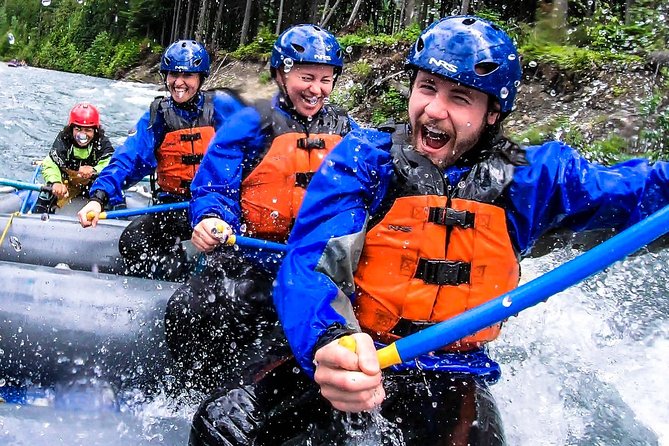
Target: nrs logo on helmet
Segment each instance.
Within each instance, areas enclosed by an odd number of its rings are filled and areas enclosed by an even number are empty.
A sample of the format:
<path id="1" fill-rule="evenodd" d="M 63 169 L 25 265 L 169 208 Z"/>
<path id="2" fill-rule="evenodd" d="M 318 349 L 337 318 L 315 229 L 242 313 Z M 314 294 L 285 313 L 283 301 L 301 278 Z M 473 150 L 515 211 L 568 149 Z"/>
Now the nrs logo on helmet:
<path id="1" fill-rule="evenodd" d="M 451 72 L 455 73 L 458 71 L 458 67 L 455 65 L 450 63 L 443 60 L 438 60 L 431 56 L 428 63 L 432 65 L 436 65 L 437 67 L 441 67 Z"/>

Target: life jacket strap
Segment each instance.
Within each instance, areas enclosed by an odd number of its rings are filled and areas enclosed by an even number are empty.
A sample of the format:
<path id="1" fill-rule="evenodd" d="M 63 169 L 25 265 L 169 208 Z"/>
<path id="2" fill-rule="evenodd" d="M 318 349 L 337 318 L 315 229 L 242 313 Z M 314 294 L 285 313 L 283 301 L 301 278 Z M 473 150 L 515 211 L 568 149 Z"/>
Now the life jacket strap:
<path id="1" fill-rule="evenodd" d="M 418 332 L 435 324 L 434 322 L 426 321 L 416 321 L 404 318 L 400 318 L 398 322 L 389 332 L 390 334 L 401 337 L 401 338 L 409 336 Z"/>
<path id="2" fill-rule="evenodd" d="M 297 147 L 299 148 L 308 150 L 313 149 L 325 149 L 325 140 L 321 138 L 312 138 L 304 137 L 297 140 Z"/>
<path id="3" fill-rule="evenodd" d="M 429 212 L 428 221 L 441 225 L 448 226 L 458 226 L 464 228 L 473 228 L 475 223 L 475 214 L 468 211 L 460 211 L 450 208 L 430 207 Z"/>
<path id="4" fill-rule="evenodd" d="M 456 286 L 462 284 L 466 284 L 470 283 L 471 264 L 466 262 L 443 260 L 433 260 L 420 258 L 418 262 L 418 266 L 414 277 L 421 279 L 427 284 L 444 285 L 452 285 Z"/>
<path id="5" fill-rule="evenodd" d="M 314 172 L 297 172 L 296 175 L 295 182 L 295 186 L 300 187 L 306 189 L 307 187 L 314 175 Z"/>

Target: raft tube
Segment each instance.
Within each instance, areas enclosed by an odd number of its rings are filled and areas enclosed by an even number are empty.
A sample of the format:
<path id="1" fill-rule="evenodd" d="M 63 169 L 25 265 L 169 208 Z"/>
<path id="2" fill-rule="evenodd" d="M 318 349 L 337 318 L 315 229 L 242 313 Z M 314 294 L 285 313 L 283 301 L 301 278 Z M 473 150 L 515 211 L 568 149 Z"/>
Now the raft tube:
<path id="1" fill-rule="evenodd" d="M 38 215 L 20 215 L 0 214 L 0 234 L 6 233 L 0 245 L 0 260 L 52 267 L 63 263 L 71 269 L 109 273 L 123 272 L 123 263 L 118 248 L 118 240 L 128 221 L 114 220 L 100 221 L 96 228 L 83 228 L 74 217 L 52 215 L 45 219 Z"/>
<path id="2" fill-rule="evenodd" d="M 0 261 L 0 377 L 5 384 L 30 382 L 43 387 L 85 377 L 104 379 L 117 388 L 146 388 L 161 381 L 169 380 L 174 368 L 164 337 L 164 315 L 167 302 L 179 285 L 175 283 L 97 273 L 70 270 Z"/>

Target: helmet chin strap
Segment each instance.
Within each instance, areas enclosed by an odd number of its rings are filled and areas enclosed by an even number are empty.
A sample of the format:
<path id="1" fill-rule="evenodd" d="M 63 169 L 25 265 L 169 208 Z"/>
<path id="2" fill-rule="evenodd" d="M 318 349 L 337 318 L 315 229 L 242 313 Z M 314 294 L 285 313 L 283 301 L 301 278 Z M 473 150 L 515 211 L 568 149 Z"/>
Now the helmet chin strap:
<path id="1" fill-rule="evenodd" d="M 278 84 L 281 94 L 280 100 L 284 105 L 286 110 L 290 110 L 295 111 L 295 106 L 289 96 L 287 91 L 287 87 L 284 80 L 283 81 L 283 76 L 278 75 L 282 81 L 277 81 L 277 86 Z"/>

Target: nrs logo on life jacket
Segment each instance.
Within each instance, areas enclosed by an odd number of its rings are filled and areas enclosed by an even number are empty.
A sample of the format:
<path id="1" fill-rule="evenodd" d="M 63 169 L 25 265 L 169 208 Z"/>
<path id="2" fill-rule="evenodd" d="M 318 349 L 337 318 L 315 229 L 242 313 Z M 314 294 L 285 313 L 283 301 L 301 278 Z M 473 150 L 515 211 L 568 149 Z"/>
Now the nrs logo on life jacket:
<path id="1" fill-rule="evenodd" d="M 436 65 L 437 67 L 441 67 L 453 73 L 456 73 L 458 69 L 457 66 L 443 60 L 438 60 L 433 57 L 430 57 L 429 62 L 429 64 Z"/>

